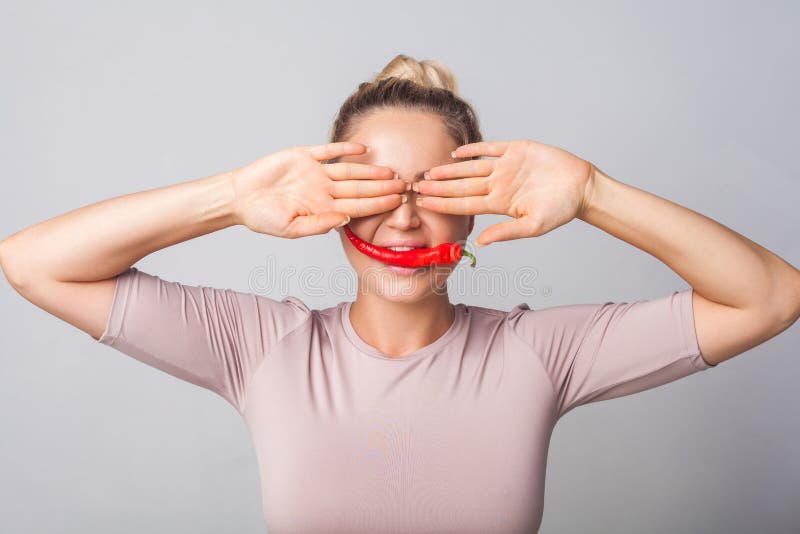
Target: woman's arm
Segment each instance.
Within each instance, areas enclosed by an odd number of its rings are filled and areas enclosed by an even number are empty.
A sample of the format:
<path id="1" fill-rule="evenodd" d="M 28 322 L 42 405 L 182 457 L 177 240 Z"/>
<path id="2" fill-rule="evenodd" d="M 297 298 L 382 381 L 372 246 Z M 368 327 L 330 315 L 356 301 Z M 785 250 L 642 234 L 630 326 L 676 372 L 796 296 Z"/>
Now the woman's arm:
<path id="1" fill-rule="evenodd" d="M 475 241 L 478 245 L 545 234 L 578 218 L 653 255 L 671 268 L 691 285 L 696 334 L 703 357 L 713 365 L 739 354 L 773 337 L 793 324 L 800 315 L 800 271 L 768 250 L 709 218 L 657 196 L 610 178 L 590 163 L 560 148 L 530 140 L 484 141 L 459 146 L 451 155 L 454 159 L 474 158 L 431 168 L 426 174 L 428 179 L 415 184 L 418 206 L 440 212 L 467 215 L 490 213 L 508 215 L 514 219 L 492 225 L 482 231 Z M 485 156 L 497 159 L 476 159 Z"/>
<path id="2" fill-rule="evenodd" d="M 393 179 L 393 171 L 385 167 L 353 163 L 320 164 L 320 160 L 366 151 L 364 144 L 343 142 L 305 147 L 291 147 L 264 157 L 244 167 L 195 180 L 105 200 L 68 212 L 15 233 L 0 243 L 0 266 L 13 287 L 26 299 L 98 339 L 106 324 L 116 285 L 116 277 L 141 258 L 157 250 L 240 223 L 257 232 L 282 237 L 299 237 L 325 232 L 340 223 L 343 217 L 379 213 L 400 205 L 404 182 Z"/>
<path id="3" fill-rule="evenodd" d="M 658 258 L 689 283 L 693 290 L 693 302 L 698 342 L 704 358 L 711 364 L 716 364 L 743 352 L 773 337 L 793 324 L 800 315 L 800 271 L 784 260 L 763 247 L 708 217 L 675 203 L 614 179 L 595 168 L 587 200 L 578 218 Z"/>
<path id="4" fill-rule="evenodd" d="M 108 279 L 120 273 L 148 254 L 175 244 L 234 225 L 234 197 L 230 172 L 224 172 L 216 175 L 155 189 L 124 195 L 85 206 L 34 225 L 12 235 L 0 243 L 0 263 L 6 276 L 19 292 L 43 280 L 58 282 L 89 282 Z"/>
<path id="5" fill-rule="evenodd" d="M 146 191 L 129 194 L 88 205 L 31 226 L 12 235 L 0 243 L 0 264 L 6 277 L 17 292 L 30 302 L 90 335 L 96 340 L 100 338 L 106 326 L 115 291 L 117 276 L 141 258 L 155 251 L 235 224 L 235 215 L 230 173 L 225 172 L 217 175 Z"/>

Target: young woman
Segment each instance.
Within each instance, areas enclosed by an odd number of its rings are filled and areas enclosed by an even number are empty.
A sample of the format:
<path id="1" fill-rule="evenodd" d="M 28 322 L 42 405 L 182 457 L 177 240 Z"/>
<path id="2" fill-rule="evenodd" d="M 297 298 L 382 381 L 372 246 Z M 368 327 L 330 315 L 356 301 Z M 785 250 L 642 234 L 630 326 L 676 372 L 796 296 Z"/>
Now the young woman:
<path id="1" fill-rule="evenodd" d="M 0 244 L 0 262 L 7 278 L 26 299 L 119 351 L 221 395 L 241 414 L 251 431 L 260 468 L 264 514 L 270 532 L 536 532 L 541 522 L 547 449 L 557 419 L 579 405 L 643 391 L 714 366 L 768 340 L 793 324 L 800 313 L 800 271 L 768 250 L 703 215 L 609 177 L 591 163 L 561 149 L 528 140 L 483 142 L 474 110 L 456 94 L 454 78 L 443 64 L 399 55 L 371 82 L 361 84 L 342 106 L 327 145 L 290 147 L 231 171 L 193 181 L 109 199 L 48 220 L 14 234 Z M 381 247 L 432 248 L 445 243 L 466 243 L 477 213 L 510 215 L 511 220 L 487 228 L 475 240 L 480 245 L 544 234 L 578 218 L 662 260 L 692 286 L 652 300 L 563 305 L 534 311 L 522 303 L 509 311 L 449 302 L 446 276 L 466 263 L 451 260 L 405 269 L 363 252 L 358 240 Z M 325 309 L 311 309 L 293 295 L 279 301 L 253 294 L 168 281 L 131 266 L 153 251 L 231 226 L 241 224 L 257 232 L 291 239 L 336 230 L 360 282 L 357 298 Z"/>

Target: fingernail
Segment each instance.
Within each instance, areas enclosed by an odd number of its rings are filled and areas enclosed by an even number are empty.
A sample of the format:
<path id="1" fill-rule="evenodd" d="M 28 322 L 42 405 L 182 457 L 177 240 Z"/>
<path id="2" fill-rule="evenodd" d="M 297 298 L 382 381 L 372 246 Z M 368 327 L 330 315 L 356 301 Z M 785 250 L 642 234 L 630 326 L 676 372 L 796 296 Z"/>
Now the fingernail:
<path id="1" fill-rule="evenodd" d="M 402 194 L 404 195 L 401 195 L 402 203 L 406 203 L 408 199 L 406 194 Z"/>
<path id="2" fill-rule="evenodd" d="M 418 206 L 422 206 L 422 197 L 417 197 L 416 200 L 416 205 Z"/>
<path id="3" fill-rule="evenodd" d="M 452 158 L 456 159 L 456 151 L 453 151 L 450 153 L 451 157 Z"/>
<path id="4" fill-rule="evenodd" d="M 411 182 L 407 182 L 405 187 L 405 191 L 408 191 L 412 189 L 412 184 Z"/>
<path id="5" fill-rule="evenodd" d="M 424 179 L 429 180 L 430 178 L 429 171 L 425 171 L 424 175 Z"/>
<path id="6" fill-rule="evenodd" d="M 366 148 L 365 153 L 369 153 L 371 150 L 372 149 L 368 146 L 366 146 Z"/>
<path id="7" fill-rule="evenodd" d="M 393 176 L 393 180 L 394 178 L 395 180 L 399 178 L 399 175 L 396 171 Z"/>
<path id="8" fill-rule="evenodd" d="M 418 182 L 413 182 L 411 185 L 412 190 L 418 192 L 418 186 L 419 188 Z"/>
<path id="9" fill-rule="evenodd" d="M 345 225 L 350 221 L 350 217 L 348 216 L 347 215 L 347 219 L 339 224 L 337 227 L 341 227 Z"/>

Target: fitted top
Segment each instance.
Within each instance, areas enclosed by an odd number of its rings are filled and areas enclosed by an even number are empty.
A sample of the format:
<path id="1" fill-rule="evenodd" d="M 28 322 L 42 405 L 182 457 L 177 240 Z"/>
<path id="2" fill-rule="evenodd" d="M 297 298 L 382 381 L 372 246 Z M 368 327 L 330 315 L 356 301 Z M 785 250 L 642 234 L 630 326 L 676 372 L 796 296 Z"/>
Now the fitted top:
<path id="1" fill-rule="evenodd" d="M 351 300 L 323 309 L 311 309 L 294 295 L 278 300 L 246 292 L 172 282 L 132 267 L 118 276 L 112 307 L 100 342 L 171 375 L 212 391 L 227 400 L 243 418 L 252 438 L 260 473 L 263 513 L 269 533 L 530 533 L 538 531 L 542 516 L 547 449 L 555 422 L 575 407 L 652 388 L 711 367 L 701 356 L 695 331 L 691 288 L 650 300 L 562 305 L 536 310 L 521 302 L 508 311 L 460 303 L 454 304 L 455 318 L 448 330 L 433 342 L 402 357 L 390 357 L 361 339 L 350 322 Z"/>

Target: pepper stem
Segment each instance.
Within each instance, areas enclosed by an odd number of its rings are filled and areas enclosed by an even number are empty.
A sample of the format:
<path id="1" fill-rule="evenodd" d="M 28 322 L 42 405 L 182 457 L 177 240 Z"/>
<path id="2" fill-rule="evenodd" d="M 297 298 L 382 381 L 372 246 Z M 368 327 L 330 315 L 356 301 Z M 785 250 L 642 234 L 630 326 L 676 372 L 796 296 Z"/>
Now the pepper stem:
<path id="1" fill-rule="evenodd" d="M 471 262 L 470 267 L 474 268 L 476 264 L 476 258 L 473 254 L 468 251 L 464 249 L 462 249 L 462 255 L 471 258 Z"/>

